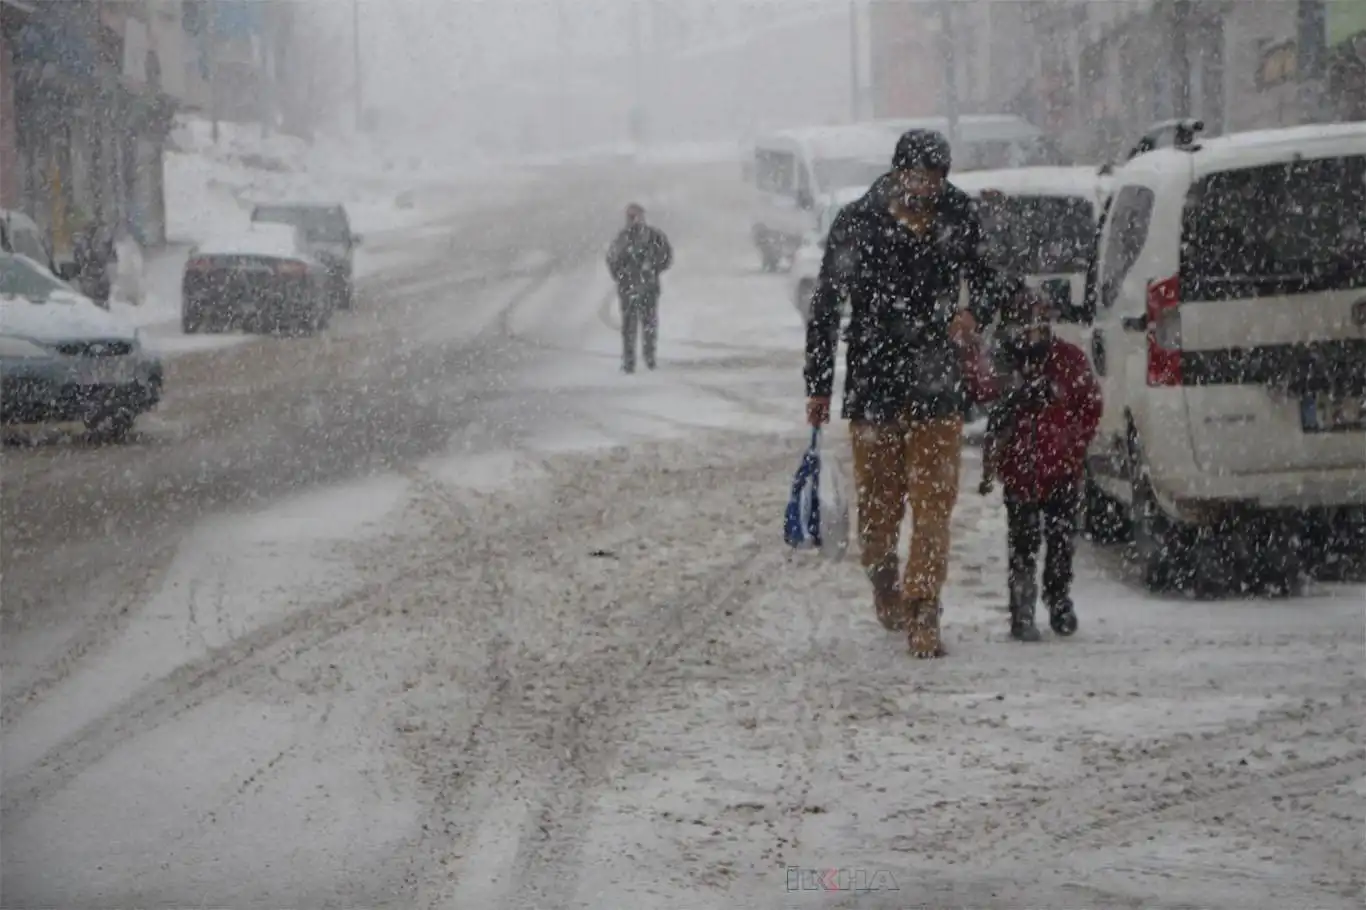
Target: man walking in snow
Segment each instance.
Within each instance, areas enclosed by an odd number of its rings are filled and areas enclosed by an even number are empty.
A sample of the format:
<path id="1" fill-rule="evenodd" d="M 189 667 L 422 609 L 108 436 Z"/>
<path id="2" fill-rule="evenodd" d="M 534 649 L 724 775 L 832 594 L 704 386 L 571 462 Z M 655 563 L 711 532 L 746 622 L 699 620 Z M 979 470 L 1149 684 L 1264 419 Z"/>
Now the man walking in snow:
<path id="1" fill-rule="evenodd" d="M 807 336 L 805 373 L 809 421 L 814 427 L 829 421 L 841 300 L 849 299 L 850 315 L 843 416 L 850 420 L 858 501 L 862 563 L 872 583 L 877 617 L 888 630 L 908 632 L 910 652 L 921 658 L 942 656 L 940 594 L 947 575 L 951 516 L 958 493 L 964 402 L 962 355 L 958 347 L 989 321 L 1008 282 L 985 264 L 981 254 L 981 228 L 968 196 L 946 182 L 951 160 L 948 140 L 935 131 L 913 130 L 899 138 L 890 172 L 878 180 L 865 196 L 842 209 L 829 231 Z M 898 532 L 908 503 L 915 526 L 903 579 L 898 560 Z M 958 298 L 964 278 L 970 289 L 970 307 L 961 311 Z"/>
<path id="2" fill-rule="evenodd" d="M 623 351 L 622 370 L 629 374 L 635 371 L 637 335 L 641 335 L 641 343 L 646 368 L 655 370 L 658 329 L 658 305 L 661 292 L 660 275 L 672 265 L 672 249 L 664 233 L 646 223 L 644 208 L 632 202 L 626 209 L 626 225 L 610 246 L 606 258 L 608 270 L 617 286 L 620 304 Z"/>
<path id="3" fill-rule="evenodd" d="M 1022 295 L 1003 315 L 1003 351 L 1011 369 L 1008 391 L 992 405 L 984 448 L 982 494 L 990 492 L 995 475 L 1002 476 L 1008 521 L 1009 595 L 1012 637 L 1023 642 L 1041 640 L 1033 618 L 1038 597 L 1037 558 L 1042 542 L 1048 544 L 1043 575 L 1043 598 L 1049 612 L 1050 626 L 1057 635 L 1070 635 L 1077 629 L 1077 619 L 1070 593 L 1077 520 L 1083 486 L 1086 451 L 1096 432 L 1102 411 L 1101 393 L 1082 349 L 1052 334 L 1048 305 L 1032 295 Z"/>

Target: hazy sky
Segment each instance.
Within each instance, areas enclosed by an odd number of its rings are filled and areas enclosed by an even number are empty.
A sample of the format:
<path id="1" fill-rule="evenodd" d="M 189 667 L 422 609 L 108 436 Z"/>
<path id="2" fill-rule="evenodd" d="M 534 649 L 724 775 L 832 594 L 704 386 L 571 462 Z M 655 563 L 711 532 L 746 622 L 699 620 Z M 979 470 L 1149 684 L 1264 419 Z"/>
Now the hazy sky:
<path id="1" fill-rule="evenodd" d="M 583 146 L 623 141 L 631 107 L 643 105 L 660 140 L 714 139 L 763 125 L 797 125 L 838 120 L 847 113 L 849 92 L 849 0 L 641 0 L 621 0 L 360 0 L 361 51 L 366 103 L 426 132 L 439 127 L 479 141 Z M 335 71 L 349 82 L 352 4 L 346 0 L 312 0 Z M 641 48 L 639 74 L 633 60 L 633 22 L 638 19 Z"/>

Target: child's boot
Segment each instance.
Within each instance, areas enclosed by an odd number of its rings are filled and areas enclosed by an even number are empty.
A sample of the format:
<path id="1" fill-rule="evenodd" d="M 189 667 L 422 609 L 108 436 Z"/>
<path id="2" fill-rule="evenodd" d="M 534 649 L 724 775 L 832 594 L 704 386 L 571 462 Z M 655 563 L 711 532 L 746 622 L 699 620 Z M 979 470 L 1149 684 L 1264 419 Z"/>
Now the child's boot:
<path id="1" fill-rule="evenodd" d="M 1077 630 L 1078 622 L 1072 601 L 1068 598 L 1062 598 L 1049 606 L 1050 626 L 1055 633 L 1061 636 L 1070 636 Z"/>

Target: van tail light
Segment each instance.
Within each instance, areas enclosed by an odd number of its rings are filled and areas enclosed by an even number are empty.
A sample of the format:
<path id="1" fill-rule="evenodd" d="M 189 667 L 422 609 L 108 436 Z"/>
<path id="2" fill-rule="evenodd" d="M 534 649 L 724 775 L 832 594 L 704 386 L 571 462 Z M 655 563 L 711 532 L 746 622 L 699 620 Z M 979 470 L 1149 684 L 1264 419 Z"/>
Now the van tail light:
<path id="1" fill-rule="evenodd" d="M 306 275 L 308 270 L 306 265 L 301 262 L 289 260 L 277 262 L 275 269 L 276 273 L 283 276 L 301 277 Z"/>
<path id="2" fill-rule="evenodd" d="M 1147 290 L 1147 384 L 1151 387 L 1182 386 L 1180 293 L 1178 277 L 1174 276 L 1165 280 L 1149 282 Z"/>

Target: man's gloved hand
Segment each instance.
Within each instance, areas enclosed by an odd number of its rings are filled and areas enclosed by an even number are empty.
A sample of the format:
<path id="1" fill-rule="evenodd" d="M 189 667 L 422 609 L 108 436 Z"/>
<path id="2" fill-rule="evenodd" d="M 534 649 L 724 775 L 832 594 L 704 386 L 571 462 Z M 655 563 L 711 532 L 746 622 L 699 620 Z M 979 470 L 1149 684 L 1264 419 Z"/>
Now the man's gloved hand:
<path id="1" fill-rule="evenodd" d="M 979 484 L 978 491 L 979 495 L 984 496 L 990 495 L 994 490 L 995 486 L 993 480 L 989 478 L 983 478 Z"/>

